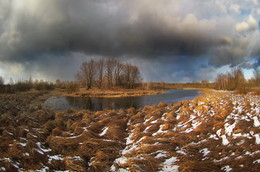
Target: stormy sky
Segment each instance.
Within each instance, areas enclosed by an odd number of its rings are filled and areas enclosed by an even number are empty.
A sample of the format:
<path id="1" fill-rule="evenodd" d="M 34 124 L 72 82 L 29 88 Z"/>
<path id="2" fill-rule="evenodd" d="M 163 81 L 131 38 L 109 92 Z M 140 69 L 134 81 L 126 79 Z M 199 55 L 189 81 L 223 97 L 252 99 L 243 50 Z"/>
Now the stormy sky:
<path id="1" fill-rule="evenodd" d="M 250 78 L 252 69 L 260 66 L 260 36 L 259 32 L 260 8 L 260 0 L 148 0 L 17 0 L 0 0 L 0 75 L 8 82 L 11 78 L 15 81 L 30 78 L 54 81 L 58 78 L 65 80 L 72 80 L 81 63 L 89 59 L 110 58 L 116 58 L 123 62 L 128 62 L 136 65 L 140 68 L 144 81 L 187 82 L 205 80 L 214 81 L 217 74 L 227 71 L 234 67 L 238 66 L 243 68 L 247 78 Z"/>

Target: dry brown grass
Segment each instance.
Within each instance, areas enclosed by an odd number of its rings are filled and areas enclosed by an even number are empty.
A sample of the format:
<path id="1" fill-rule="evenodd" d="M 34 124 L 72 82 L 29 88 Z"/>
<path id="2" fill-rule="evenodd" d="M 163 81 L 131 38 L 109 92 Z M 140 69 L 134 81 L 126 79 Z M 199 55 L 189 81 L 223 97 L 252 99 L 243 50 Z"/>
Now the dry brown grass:
<path id="1" fill-rule="evenodd" d="M 153 106 L 149 106 L 142 109 L 133 109 L 113 111 L 107 110 L 95 112 L 84 110 L 69 110 L 62 112 L 53 112 L 42 106 L 33 106 L 29 103 L 39 96 L 29 96 L 28 105 L 22 103 L 18 101 L 12 100 L 15 107 L 13 111 L 8 112 L 4 111 L 0 118 L 1 125 L 0 130 L 0 166 L 5 168 L 5 171 L 17 171 L 18 168 L 26 170 L 43 170 L 44 168 L 48 171 L 62 170 L 81 171 L 109 171 L 113 164 L 116 169 L 127 168 L 131 171 L 158 171 L 164 167 L 163 162 L 172 157 L 176 157 L 176 162 L 170 165 L 179 165 L 179 171 L 219 171 L 228 164 L 235 171 L 253 171 L 260 168 L 256 160 L 260 158 L 259 149 L 259 144 L 256 144 L 256 136 L 260 131 L 259 127 L 254 126 L 254 121 L 252 117 L 258 115 L 255 109 L 259 108 L 259 98 L 246 95 L 234 95 L 228 92 L 217 92 L 212 95 L 203 95 L 191 101 L 184 101 L 171 105 L 163 103 Z M 225 127 L 237 122 L 231 135 L 227 135 Z M 117 163 L 116 158 L 126 157 L 125 163 Z M 5 102 L 16 96 L 4 97 L 0 101 Z M 227 145 L 223 145 L 223 134 L 229 141 Z M 130 136 L 133 143 L 126 144 L 126 138 Z M 240 119 L 249 113 L 251 117 Z M 250 100 L 254 100 L 256 104 L 250 104 Z M 243 134 L 235 137 L 232 134 L 239 134 Z M 236 119 L 230 114 L 236 114 Z M 12 106 L 7 102 L 8 108 Z"/>

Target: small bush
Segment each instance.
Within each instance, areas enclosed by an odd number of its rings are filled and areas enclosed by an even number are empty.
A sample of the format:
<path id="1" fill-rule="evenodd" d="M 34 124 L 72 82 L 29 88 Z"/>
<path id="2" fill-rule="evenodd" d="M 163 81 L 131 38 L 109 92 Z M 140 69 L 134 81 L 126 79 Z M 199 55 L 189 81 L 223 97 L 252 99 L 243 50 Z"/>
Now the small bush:
<path id="1" fill-rule="evenodd" d="M 35 84 L 35 89 L 38 90 L 53 90 L 54 89 L 54 85 L 52 83 L 44 82 L 40 82 Z"/>
<path id="2" fill-rule="evenodd" d="M 17 91 L 28 91 L 33 88 L 33 85 L 31 83 L 27 82 L 19 82 L 14 85 L 14 90 Z"/>
<path id="3" fill-rule="evenodd" d="M 66 87 L 65 86 L 67 92 L 75 92 L 79 90 L 79 87 L 77 83 L 76 83 L 71 82 L 67 84 Z"/>

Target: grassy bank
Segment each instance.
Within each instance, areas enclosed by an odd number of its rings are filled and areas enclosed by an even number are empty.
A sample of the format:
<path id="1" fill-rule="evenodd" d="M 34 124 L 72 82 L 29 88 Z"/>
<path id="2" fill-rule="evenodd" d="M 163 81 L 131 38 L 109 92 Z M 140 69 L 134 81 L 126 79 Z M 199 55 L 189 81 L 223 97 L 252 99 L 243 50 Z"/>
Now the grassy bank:
<path id="1" fill-rule="evenodd" d="M 164 93 L 164 91 L 162 90 L 153 90 L 135 89 L 119 89 L 121 88 L 115 89 L 103 89 L 105 90 L 97 89 L 92 89 L 88 90 L 84 88 L 81 88 L 77 91 L 69 92 L 65 90 L 60 89 L 56 89 L 51 92 L 50 93 L 54 95 L 70 96 L 77 97 L 130 97 L 137 96 L 152 95 Z"/>
<path id="2" fill-rule="evenodd" d="M 260 116 L 260 97 L 252 95 L 238 95 L 231 92 L 206 90 L 203 95 L 190 101 L 184 101 L 174 104 L 168 104 L 162 103 L 137 110 L 133 108 L 115 111 L 111 110 L 92 112 L 85 110 L 69 110 L 62 112 L 54 112 L 41 105 L 40 100 L 45 96 L 37 93 L 18 95 L 0 95 L 1 108 L 8 108 L 1 111 L 0 121 L 1 125 L 0 130 L 0 171 L 37 170 L 108 171 L 126 170 L 131 171 L 171 171 L 175 170 L 184 171 L 257 171 L 260 167 L 260 135 Z M 11 108 L 15 111 L 10 113 Z"/>

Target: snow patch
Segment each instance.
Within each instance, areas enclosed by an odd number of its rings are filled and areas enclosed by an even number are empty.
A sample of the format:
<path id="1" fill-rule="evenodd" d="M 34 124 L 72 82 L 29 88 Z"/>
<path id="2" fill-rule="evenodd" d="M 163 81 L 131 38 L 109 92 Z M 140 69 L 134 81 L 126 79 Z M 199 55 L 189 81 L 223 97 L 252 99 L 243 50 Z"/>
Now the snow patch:
<path id="1" fill-rule="evenodd" d="M 256 142 L 255 140 L 256 144 L 260 144 L 260 135 L 258 134 L 253 135 L 255 136 Z"/>
<path id="2" fill-rule="evenodd" d="M 25 147 L 26 145 L 26 143 L 18 143 L 22 146 Z"/>
<path id="3" fill-rule="evenodd" d="M 155 152 L 158 153 L 154 158 L 159 159 L 159 158 L 163 158 L 167 157 L 167 152 L 165 151 L 160 150 L 160 151 Z"/>
<path id="4" fill-rule="evenodd" d="M 230 125 L 227 123 L 224 125 L 225 127 L 226 134 L 229 136 L 232 134 L 234 127 L 235 129 L 236 123 L 235 121 L 232 125 Z"/>
<path id="5" fill-rule="evenodd" d="M 222 136 L 222 144 L 224 145 L 228 145 L 229 143 L 228 139 L 227 139 L 226 135 L 222 135 L 221 138 Z"/>
<path id="6" fill-rule="evenodd" d="M 254 126 L 257 127 L 259 127 L 260 125 L 260 123 L 257 117 L 258 116 L 254 116 L 253 118 L 254 122 Z"/>
<path id="7" fill-rule="evenodd" d="M 116 163 L 121 165 L 126 163 L 128 159 L 129 158 L 127 158 L 123 156 L 121 157 L 116 159 L 115 162 Z"/>
<path id="8" fill-rule="evenodd" d="M 254 161 L 253 164 L 258 164 L 256 163 L 260 164 L 260 159 L 258 159 Z"/>
<path id="9" fill-rule="evenodd" d="M 40 152 L 38 151 L 43 152 L 50 152 L 52 150 L 50 149 L 46 149 L 41 147 L 42 143 L 41 142 L 37 142 L 36 144 L 40 150 L 37 151 Z"/>
<path id="10" fill-rule="evenodd" d="M 109 128 L 108 127 L 104 127 L 102 131 L 102 132 L 98 135 L 102 137 L 103 136 L 106 134 Z"/>
<path id="11" fill-rule="evenodd" d="M 200 152 L 201 153 L 202 153 L 204 157 L 208 155 L 210 152 L 208 149 L 209 148 L 203 148 L 205 149 L 201 149 Z"/>
<path id="12" fill-rule="evenodd" d="M 166 162 L 162 163 L 163 167 L 161 170 L 161 172 L 178 172 L 178 170 L 179 166 L 174 164 L 176 163 L 174 162 L 178 161 L 177 157 L 174 157 L 170 158 L 164 161 Z"/>
<path id="13" fill-rule="evenodd" d="M 231 169 L 229 165 L 226 166 L 222 167 L 221 170 L 225 170 L 223 171 L 228 172 L 232 171 L 232 167 Z"/>
<path id="14" fill-rule="evenodd" d="M 61 155 L 55 155 L 51 156 L 47 156 L 49 157 L 48 163 L 51 163 L 52 160 L 60 160 L 60 161 L 64 160 L 62 156 L 61 158 Z"/>

